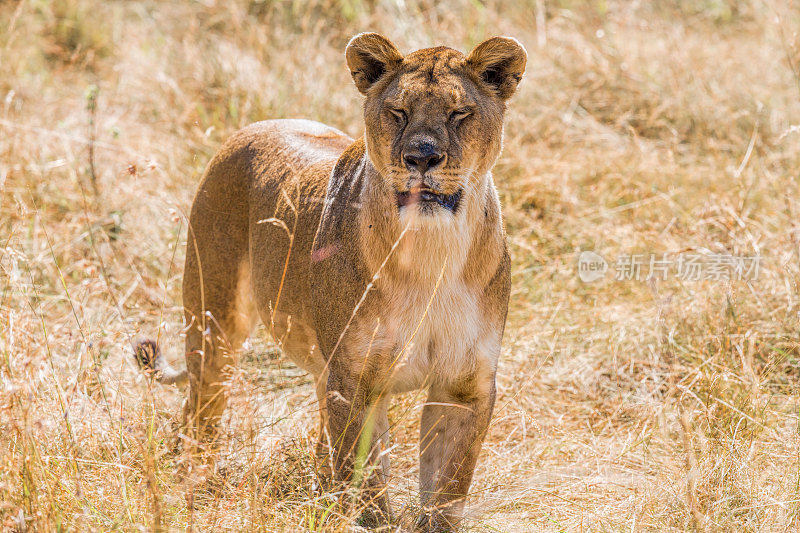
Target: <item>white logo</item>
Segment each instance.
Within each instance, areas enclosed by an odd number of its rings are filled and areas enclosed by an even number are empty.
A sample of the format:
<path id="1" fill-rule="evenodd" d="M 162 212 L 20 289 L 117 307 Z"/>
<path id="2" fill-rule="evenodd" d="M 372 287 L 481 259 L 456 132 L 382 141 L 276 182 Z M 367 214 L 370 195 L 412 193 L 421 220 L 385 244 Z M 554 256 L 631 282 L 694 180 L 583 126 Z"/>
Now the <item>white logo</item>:
<path id="1" fill-rule="evenodd" d="M 604 258 L 598 254 L 592 251 L 584 251 L 580 253 L 578 260 L 578 274 L 580 279 L 584 282 L 588 283 L 596 281 L 604 277 L 609 265 Z"/>

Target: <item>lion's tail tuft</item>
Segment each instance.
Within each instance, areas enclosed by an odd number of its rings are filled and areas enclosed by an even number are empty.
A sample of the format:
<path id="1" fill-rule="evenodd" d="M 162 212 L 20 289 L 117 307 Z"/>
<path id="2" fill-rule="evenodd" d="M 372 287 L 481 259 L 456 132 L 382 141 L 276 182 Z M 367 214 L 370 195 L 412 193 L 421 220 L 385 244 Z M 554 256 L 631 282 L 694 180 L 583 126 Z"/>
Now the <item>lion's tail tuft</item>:
<path id="1" fill-rule="evenodd" d="M 187 377 L 187 373 L 186 369 L 177 370 L 170 366 L 166 361 L 162 354 L 158 343 L 152 339 L 141 339 L 134 347 L 134 355 L 140 368 L 152 375 L 158 381 L 165 384 L 175 384 L 179 385 L 185 383 Z"/>

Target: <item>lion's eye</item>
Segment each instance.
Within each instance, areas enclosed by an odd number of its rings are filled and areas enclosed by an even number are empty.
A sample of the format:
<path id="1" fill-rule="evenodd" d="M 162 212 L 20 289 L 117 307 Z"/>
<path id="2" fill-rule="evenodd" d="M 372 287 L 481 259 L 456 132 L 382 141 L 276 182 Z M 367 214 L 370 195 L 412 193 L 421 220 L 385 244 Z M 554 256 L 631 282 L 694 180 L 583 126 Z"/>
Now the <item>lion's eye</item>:
<path id="1" fill-rule="evenodd" d="M 397 120 L 401 124 L 405 124 L 407 120 L 407 116 L 405 112 L 401 109 L 392 108 L 388 108 L 389 113 L 393 115 Z"/>
<path id="2" fill-rule="evenodd" d="M 461 122 L 465 118 L 472 114 L 472 111 L 468 109 L 458 110 L 454 111 L 450 114 L 449 119 L 452 123 L 457 124 Z"/>

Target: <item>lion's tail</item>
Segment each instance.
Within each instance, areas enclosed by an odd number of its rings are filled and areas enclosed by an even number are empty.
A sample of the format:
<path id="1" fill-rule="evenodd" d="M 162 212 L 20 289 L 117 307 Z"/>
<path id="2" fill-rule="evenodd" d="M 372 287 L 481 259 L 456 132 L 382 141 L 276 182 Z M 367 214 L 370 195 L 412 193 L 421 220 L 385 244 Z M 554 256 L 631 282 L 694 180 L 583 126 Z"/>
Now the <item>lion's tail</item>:
<path id="1" fill-rule="evenodd" d="M 178 370 L 172 367 L 168 364 L 162 354 L 157 342 L 151 339 L 143 339 L 134 346 L 134 354 L 139 367 L 148 372 L 158 381 L 165 384 L 173 384 L 180 385 L 186 382 L 188 374 L 186 368 Z"/>

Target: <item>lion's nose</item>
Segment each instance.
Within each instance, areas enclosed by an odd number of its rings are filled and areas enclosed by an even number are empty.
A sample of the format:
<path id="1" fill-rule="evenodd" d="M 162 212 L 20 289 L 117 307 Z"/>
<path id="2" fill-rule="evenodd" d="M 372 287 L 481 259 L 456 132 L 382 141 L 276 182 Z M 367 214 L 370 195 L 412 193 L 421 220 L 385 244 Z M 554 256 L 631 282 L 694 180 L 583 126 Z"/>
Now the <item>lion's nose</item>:
<path id="1" fill-rule="evenodd" d="M 421 143 L 420 145 L 411 148 L 404 153 L 403 158 L 406 167 L 410 170 L 415 170 L 423 174 L 427 171 L 440 165 L 444 159 L 444 154 L 437 150 L 436 147 L 429 143 Z"/>

